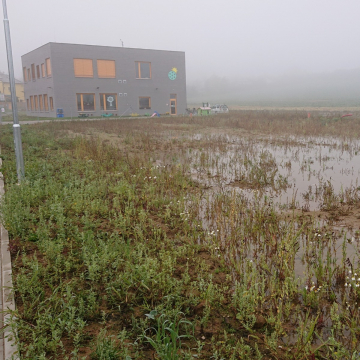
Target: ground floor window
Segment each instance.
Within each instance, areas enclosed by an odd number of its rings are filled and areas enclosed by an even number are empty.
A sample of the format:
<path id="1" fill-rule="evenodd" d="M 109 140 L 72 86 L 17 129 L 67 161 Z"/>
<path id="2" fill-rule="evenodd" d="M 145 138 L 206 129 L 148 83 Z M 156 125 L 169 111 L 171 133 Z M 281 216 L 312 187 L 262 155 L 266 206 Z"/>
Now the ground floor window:
<path id="1" fill-rule="evenodd" d="M 43 101 L 43 96 L 41 95 L 39 95 L 39 103 L 40 111 L 43 111 L 44 110 Z"/>
<path id="2" fill-rule="evenodd" d="M 117 110 L 117 94 L 100 94 L 100 102 L 101 110 L 109 111 L 113 110 Z"/>
<path id="3" fill-rule="evenodd" d="M 77 103 L 78 111 L 94 111 L 95 109 L 95 94 L 77 94 Z"/>
<path id="4" fill-rule="evenodd" d="M 35 102 L 35 111 L 38 111 L 39 107 L 38 100 L 38 96 L 36 95 L 34 96 Z"/>
<path id="5" fill-rule="evenodd" d="M 30 111 L 30 102 L 28 98 L 27 101 L 27 110 Z"/>
<path id="6" fill-rule="evenodd" d="M 32 96 L 30 96 L 31 110 L 32 111 L 34 111 L 34 97 Z"/>
<path id="7" fill-rule="evenodd" d="M 50 107 L 50 111 L 53 111 L 54 110 L 53 97 L 49 97 Z"/>
<path id="8" fill-rule="evenodd" d="M 139 97 L 139 109 L 151 109 L 151 98 L 149 97 Z"/>
<path id="9" fill-rule="evenodd" d="M 48 111 L 49 110 L 48 103 L 48 95 L 46 94 L 44 94 L 44 105 L 45 111 Z"/>

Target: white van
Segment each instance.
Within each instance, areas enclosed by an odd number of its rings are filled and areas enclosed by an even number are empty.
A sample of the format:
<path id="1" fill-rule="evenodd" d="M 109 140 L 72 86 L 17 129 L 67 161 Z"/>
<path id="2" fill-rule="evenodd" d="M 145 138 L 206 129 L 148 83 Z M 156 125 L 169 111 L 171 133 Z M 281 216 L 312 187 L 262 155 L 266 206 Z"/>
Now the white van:
<path id="1" fill-rule="evenodd" d="M 229 111 L 228 107 L 226 106 L 228 105 L 223 105 L 223 104 L 221 105 L 217 104 L 211 107 L 211 113 L 215 114 L 220 113 L 228 113 Z"/>

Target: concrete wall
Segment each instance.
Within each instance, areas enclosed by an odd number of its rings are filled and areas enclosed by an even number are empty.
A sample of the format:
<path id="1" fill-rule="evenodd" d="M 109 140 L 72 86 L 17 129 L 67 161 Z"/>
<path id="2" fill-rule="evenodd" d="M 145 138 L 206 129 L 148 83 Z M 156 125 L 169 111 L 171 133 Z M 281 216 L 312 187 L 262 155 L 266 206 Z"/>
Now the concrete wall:
<path id="1" fill-rule="evenodd" d="M 76 93 L 95 93 L 96 110 L 87 113 L 91 116 L 100 116 L 103 112 L 100 107 L 100 93 L 117 93 L 118 107 L 117 111 L 106 111 L 119 115 L 135 113 L 141 114 L 157 112 L 162 113 L 170 113 L 170 94 L 176 94 L 177 100 L 177 114 L 185 113 L 186 106 L 186 87 L 185 52 L 136 49 L 101 46 L 49 43 L 21 57 L 24 67 L 30 68 L 32 63 L 39 65 L 44 62 L 46 58 L 50 57 L 52 66 L 52 77 L 32 80 L 25 83 L 25 98 L 29 99 L 31 95 L 47 94 L 54 97 L 54 109 L 63 108 L 65 117 L 77 117 L 79 113 L 77 106 Z M 74 76 L 74 58 L 93 59 L 94 78 L 80 78 Z M 98 78 L 97 71 L 97 59 L 110 60 L 115 60 L 116 68 L 116 79 L 106 79 Z M 151 62 L 152 79 L 136 79 L 135 61 Z M 151 109 L 139 110 L 139 96 L 151 97 Z M 55 112 L 28 112 L 28 115 L 39 116 L 56 116 Z M 171 80 L 168 75 L 173 68 L 177 68 L 176 80 Z"/>

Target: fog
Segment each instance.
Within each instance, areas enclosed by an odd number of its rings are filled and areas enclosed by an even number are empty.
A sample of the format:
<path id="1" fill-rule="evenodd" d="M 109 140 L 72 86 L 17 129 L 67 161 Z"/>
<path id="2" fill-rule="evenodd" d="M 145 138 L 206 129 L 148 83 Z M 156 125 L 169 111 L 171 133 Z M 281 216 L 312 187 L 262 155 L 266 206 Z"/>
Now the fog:
<path id="1" fill-rule="evenodd" d="M 298 101 L 307 98 L 315 101 L 333 99 L 355 99 L 359 97 L 360 41 L 359 0 L 242 0 L 184 0 L 176 2 L 161 0 L 70 0 L 55 1 L 51 0 L 7 0 L 12 39 L 15 71 L 17 77 L 22 79 L 21 60 L 22 55 L 48 42 L 62 42 L 116 46 L 143 48 L 186 51 L 188 101 L 210 101 L 246 102 L 281 100 Z M 0 31 L 0 71 L 8 72 L 3 27 Z"/>

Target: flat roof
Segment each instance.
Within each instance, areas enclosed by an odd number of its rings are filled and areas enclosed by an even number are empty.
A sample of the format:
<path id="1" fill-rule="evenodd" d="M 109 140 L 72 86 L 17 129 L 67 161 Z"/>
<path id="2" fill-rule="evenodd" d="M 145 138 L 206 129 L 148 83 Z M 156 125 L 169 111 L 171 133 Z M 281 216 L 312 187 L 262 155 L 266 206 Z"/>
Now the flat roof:
<path id="1" fill-rule="evenodd" d="M 127 49 L 136 50 L 153 51 L 170 52 L 185 53 L 185 51 L 167 50 L 154 49 L 140 48 L 134 48 L 119 46 L 96 45 L 85 44 L 65 43 L 51 42 L 49 42 L 36 48 L 22 55 L 23 56 L 27 55 L 28 54 L 45 46 L 53 44 L 56 45 L 64 45 L 81 46 L 100 47 L 112 48 L 119 49 Z"/>

